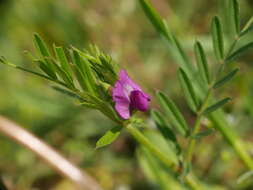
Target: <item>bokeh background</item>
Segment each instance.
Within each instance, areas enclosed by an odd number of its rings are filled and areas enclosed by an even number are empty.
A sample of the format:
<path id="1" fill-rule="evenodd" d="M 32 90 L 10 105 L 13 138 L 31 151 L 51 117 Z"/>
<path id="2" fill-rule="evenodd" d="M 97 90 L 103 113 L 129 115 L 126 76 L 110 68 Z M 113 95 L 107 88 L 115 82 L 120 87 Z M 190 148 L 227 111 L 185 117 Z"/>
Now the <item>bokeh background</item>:
<path id="1" fill-rule="evenodd" d="M 18 65 L 29 68 L 36 69 L 25 51 L 35 52 L 31 38 L 34 32 L 39 33 L 49 45 L 54 43 L 66 47 L 72 45 L 81 49 L 87 48 L 89 44 L 95 44 L 112 56 L 117 63 L 128 70 L 131 76 L 145 87 L 150 94 L 159 89 L 169 94 L 178 103 L 191 124 L 194 118 L 183 100 L 176 74 L 177 66 L 173 62 L 165 43 L 162 41 L 145 16 L 137 0 L 12 0 L 0 0 L 0 55 L 5 55 L 9 60 Z M 135 156 L 136 144 L 127 134 L 123 133 L 119 139 L 108 147 L 96 150 L 95 143 L 113 124 L 100 113 L 76 106 L 73 100 L 51 89 L 49 82 L 26 73 L 4 66 L 0 64 L 0 113 L 25 127 L 59 151 L 66 157 L 96 178 L 105 189 L 130 190 L 157 189 L 152 180 Z M 226 25 L 226 15 L 225 0 L 211 0 L 207 1 L 199 0 L 152 0 L 153 4 L 168 21 L 170 27 L 178 37 L 189 55 L 193 57 L 193 44 L 196 39 L 202 40 L 208 55 L 212 52 L 209 30 L 211 17 L 220 13 Z M 42 190 L 52 189 L 57 190 L 72 189 L 72 185 L 44 164 L 29 151 L 0 135 L 0 174 L 9 187 L 19 190 L 35 189 Z M 253 189 L 252 182 L 241 185 L 236 185 L 236 179 L 246 170 L 228 145 L 224 142 L 218 133 L 202 140 L 198 145 L 194 159 L 196 173 L 203 181 L 223 185 L 229 189 Z M 253 76 L 252 53 L 248 53 L 240 61 L 240 73 L 231 84 L 218 93 L 233 96 L 233 101 L 227 108 L 228 118 L 242 138 L 247 141 L 248 150 L 253 154 Z M 240 0 L 242 24 L 246 22 L 253 13 L 253 0 Z M 248 34 L 243 41 L 253 40 L 253 34 Z M 156 101 L 152 100 L 152 106 L 157 107 Z M 229 28 L 225 31 L 229 33 Z"/>

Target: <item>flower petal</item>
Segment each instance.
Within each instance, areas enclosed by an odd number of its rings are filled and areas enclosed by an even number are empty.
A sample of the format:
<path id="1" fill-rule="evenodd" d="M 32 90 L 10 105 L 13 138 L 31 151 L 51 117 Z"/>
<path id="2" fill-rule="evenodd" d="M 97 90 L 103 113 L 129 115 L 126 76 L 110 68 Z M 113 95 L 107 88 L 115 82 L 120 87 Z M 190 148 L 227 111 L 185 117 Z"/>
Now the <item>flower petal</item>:
<path id="1" fill-rule="evenodd" d="M 142 91 L 141 90 L 140 86 L 133 81 L 129 76 L 126 71 L 127 70 L 121 69 L 123 70 L 120 70 L 119 76 L 119 80 L 122 84 L 123 86 L 127 88 L 128 87 L 130 86 L 132 88 L 131 91 L 134 90 L 138 90 Z"/>
<path id="2" fill-rule="evenodd" d="M 121 99 L 121 100 L 116 102 L 115 107 L 116 111 L 117 111 L 121 118 L 125 119 L 129 119 L 130 117 L 130 104 L 128 100 Z"/>
<path id="3" fill-rule="evenodd" d="M 121 100 L 122 99 L 127 99 L 130 103 L 130 99 L 129 96 L 125 93 L 124 88 L 121 82 L 119 81 L 117 81 L 113 89 L 112 93 L 113 101 L 116 102 L 119 100 L 117 99 Z"/>
<path id="4" fill-rule="evenodd" d="M 131 108 L 139 110 L 144 112 L 148 110 L 150 100 L 149 96 L 141 91 L 137 90 L 135 90 L 131 92 L 131 97 L 130 95 L 131 104 L 130 102 Z"/>

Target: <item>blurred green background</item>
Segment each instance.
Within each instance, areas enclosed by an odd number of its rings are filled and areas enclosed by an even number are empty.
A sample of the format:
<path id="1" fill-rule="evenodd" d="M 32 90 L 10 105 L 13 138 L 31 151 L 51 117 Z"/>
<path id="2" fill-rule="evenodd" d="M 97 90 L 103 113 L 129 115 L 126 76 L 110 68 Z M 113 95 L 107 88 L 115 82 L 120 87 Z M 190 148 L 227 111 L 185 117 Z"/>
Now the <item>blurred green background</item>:
<path id="1" fill-rule="evenodd" d="M 68 47 L 72 45 L 79 48 L 87 48 L 90 43 L 95 44 L 112 56 L 115 61 L 128 70 L 131 76 L 145 87 L 152 95 L 156 89 L 164 91 L 172 96 L 186 115 L 190 124 L 195 119 L 182 99 L 182 95 L 176 76 L 176 65 L 170 57 L 166 46 L 157 34 L 142 11 L 137 0 L 18 0 L 0 0 L 0 55 L 4 55 L 15 64 L 35 69 L 24 50 L 33 51 L 32 36 L 34 32 L 38 33 L 50 44 L 54 43 Z M 0 65 L 0 113 L 22 125 L 58 150 L 69 159 L 94 176 L 105 189 L 115 189 L 122 190 L 157 189 L 154 182 L 140 166 L 135 156 L 136 143 L 126 134 L 122 134 L 118 140 L 108 147 L 95 150 L 95 143 L 105 131 L 113 127 L 113 123 L 97 112 L 78 107 L 73 100 L 53 90 L 48 82 L 44 80 L 5 66 Z M 226 21 L 226 0 L 211 0 L 207 1 L 199 0 L 152 0 L 153 4 L 168 21 L 170 27 L 178 37 L 189 55 L 193 56 L 193 44 L 196 39 L 202 40 L 208 53 L 212 52 L 209 34 L 210 22 L 213 15 L 222 14 L 224 25 Z M 20 190 L 35 189 L 72 189 L 71 185 L 39 160 L 31 152 L 12 142 L 4 136 L 0 136 L 0 173 L 9 187 Z M 227 144 L 225 144 L 218 133 L 202 140 L 198 145 L 194 162 L 196 174 L 205 182 L 223 185 L 229 189 L 253 189 L 252 180 L 242 185 L 236 184 L 236 179 L 246 170 Z M 233 99 L 232 103 L 227 107 L 228 118 L 242 138 L 247 141 L 248 150 L 253 154 L 253 83 L 252 54 L 248 53 L 240 62 L 240 74 L 219 94 L 229 94 Z M 242 24 L 252 15 L 253 1 L 249 0 L 240 0 Z M 245 41 L 253 39 L 253 34 L 246 36 Z M 151 105 L 157 107 L 155 99 Z"/>

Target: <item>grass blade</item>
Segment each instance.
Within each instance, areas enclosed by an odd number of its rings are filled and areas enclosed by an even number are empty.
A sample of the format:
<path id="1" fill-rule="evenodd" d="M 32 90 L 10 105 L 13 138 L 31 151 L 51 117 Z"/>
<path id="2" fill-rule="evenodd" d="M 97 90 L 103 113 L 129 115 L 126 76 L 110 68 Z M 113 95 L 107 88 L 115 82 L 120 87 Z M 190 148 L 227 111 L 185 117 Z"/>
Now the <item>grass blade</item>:
<path id="1" fill-rule="evenodd" d="M 211 82 L 208 66 L 206 56 L 203 48 L 200 42 L 196 41 L 198 42 L 195 42 L 194 48 L 195 56 L 198 67 L 199 72 L 203 80 L 206 81 L 207 84 L 210 84 L 210 80 Z"/>
<path id="2" fill-rule="evenodd" d="M 197 111 L 199 106 L 199 102 L 196 95 L 193 87 L 190 81 L 190 80 L 187 75 L 181 67 L 178 72 L 178 74 L 181 86 L 183 91 L 188 104 L 192 110 L 192 111 L 196 112 Z"/>
<path id="3" fill-rule="evenodd" d="M 214 89 L 221 87 L 222 86 L 231 80 L 236 74 L 239 70 L 237 67 L 236 69 L 235 69 L 229 73 L 224 77 L 218 81 L 214 84 L 213 88 L 216 88 Z"/>
<path id="4" fill-rule="evenodd" d="M 212 21 L 211 28 L 212 32 L 213 46 L 217 60 L 221 61 L 224 57 L 224 48 L 223 33 L 221 24 L 219 18 L 216 16 L 215 16 Z"/>
<path id="5" fill-rule="evenodd" d="M 169 97 L 165 96 L 162 92 L 158 92 L 157 95 L 157 97 L 159 101 L 161 106 L 162 106 L 166 113 L 166 115 L 170 120 L 173 125 L 178 131 L 178 132 L 184 136 L 187 136 L 189 133 L 189 128 L 183 116 L 175 104 Z"/>
<path id="6" fill-rule="evenodd" d="M 230 101 L 231 101 L 231 98 L 225 98 L 219 101 L 213 105 L 207 108 L 203 113 L 203 114 L 208 115 L 210 113 L 215 111 L 223 106 Z"/>

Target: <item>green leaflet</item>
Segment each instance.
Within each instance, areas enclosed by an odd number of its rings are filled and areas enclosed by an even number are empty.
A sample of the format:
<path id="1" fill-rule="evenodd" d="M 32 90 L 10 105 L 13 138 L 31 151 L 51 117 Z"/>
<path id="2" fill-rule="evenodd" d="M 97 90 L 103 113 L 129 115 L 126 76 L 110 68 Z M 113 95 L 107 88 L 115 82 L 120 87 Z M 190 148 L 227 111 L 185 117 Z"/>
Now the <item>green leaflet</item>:
<path id="1" fill-rule="evenodd" d="M 236 73 L 240 70 L 237 68 L 235 69 L 229 73 L 221 79 L 214 84 L 213 88 L 218 88 L 222 86 L 231 80 L 236 74 Z"/>
<path id="2" fill-rule="evenodd" d="M 70 89 L 75 89 L 75 88 L 72 78 L 68 75 L 70 74 L 65 71 L 65 70 L 55 63 L 53 63 L 54 68 L 56 72 L 60 77 L 66 84 Z"/>
<path id="3" fill-rule="evenodd" d="M 237 35 L 239 35 L 240 31 L 240 15 L 239 6 L 237 0 L 231 0 L 229 1 L 230 5 L 229 10 L 230 14 L 229 15 L 231 16 L 231 20 L 234 27 L 234 29 Z"/>
<path id="4" fill-rule="evenodd" d="M 189 133 L 189 128 L 183 116 L 175 104 L 169 97 L 165 96 L 162 92 L 158 92 L 157 95 L 157 97 L 161 106 L 162 106 L 165 111 L 166 115 L 170 120 L 173 125 L 178 131 L 178 132 L 184 136 L 187 136 Z"/>
<path id="5" fill-rule="evenodd" d="M 203 80 L 208 84 L 210 84 L 211 78 L 210 80 L 210 75 L 208 66 L 206 56 L 203 48 L 200 42 L 196 41 L 194 47 L 195 56 L 198 67 L 198 70 Z"/>
<path id="6" fill-rule="evenodd" d="M 253 30 L 253 16 L 252 16 L 245 25 L 239 35 L 240 37 L 245 35 L 251 31 Z"/>
<path id="7" fill-rule="evenodd" d="M 233 52 L 230 56 L 226 58 L 225 62 L 228 63 L 232 62 L 233 61 L 243 54 L 247 52 L 249 49 L 253 48 L 253 42 L 249 42 L 249 43 L 239 48 Z"/>
<path id="8" fill-rule="evenodd" d="M 58 47 L 54 45 L 54 49 L 56 57 L 62 68 L 65 72 L 69 74 L 69 78 L 70 76 L 72 79 L 71 73 L 71 69 L 70 64 L 69 64 L 63 48 L 62 47 Z"/>
<path id="9" fill-rule="evenodd" d="M 40 69 L 45 73 L 51 78 L 56 79 L 57 77 L 54 71 L 55 70 L 51 70 L 50 67 L 48 67 L 46 62 L 41 60 L 37 60 L 39 61 L 35 61 L 39 64 Z"/>
<path id="10" fill-rule="evenodd" d="M 223 106 L 231 100 L 231 98 L 225 98 L 221 100 L 209 107 L 202 113 L 206 115 L 208 114 L 215 111 Z"/>
<path id="11" fill-rule="evenodd" d="M 105 133 L 97 142 L 96 145 L 96 149 L 99 148 L 103 147 L 110 144 L 115 141 L 120 134 L 122 127 L 118 126 L 114 127 L 110 130 Z"/>
<path id="12" fill-rule="evenodd" d="M 224 49 L 223 32 L 222 27 L 219 18 L 216 16 L 215 16 L 212 21 L 211 27 L 212 33 L 213 46 L 217 60 L 222 60 L 224 57 Z"/>
<path id="13" fill-rule="evenodd" d="M 198 100 L 193 87 L 192 84 L 187 75 L 182 68 L 179 68 L 178 74 L 180 82 L 180 84 L 184 93 L 186 99 L 188 104 L 192 110 L 192 111 L 197 112 L 197 111 L 199 107 L 199 100 Z"/>
<path id="14" fill-rule="evenodd" d="M 49 62 L 46 60 L 43 59 L 48 58 L 50 57 L 50 53 L 45 43 L 42 39 L 38 34 L 35 34 L 34 37 L 34 44 L 39 54 L 41 59 L 44 63 L 43 66 L 40 62 L 40 68 L 49 75 L 51 78 L 56 79 L 57 79 L 57 77 L 54 71 L 53 65 Z M 50 75 L 49 74 L 50 72 Z"/>
<path id="15" fill-rule="evenodd" d="M 72 54 L 73 61 L 76 66 L 76 72 L 78 76 L 77 77 L 80 84 L 80 85 L 85 85 L 81 87 L 85 90 L 86 90 L 95 96 L 96 96 L 96 83 L 93 75 L 89 65 L 88 61 L 83 58 L 77 51 L 73 49 Z"/>
<path id="16" fill-rule="evenodd" d="M 200 139 L 200 138 L 208 136 L 214 133 L 216 131 L 213 129 L 208 129 L 203 131 L 202 131 L 198 133 L 191 137 L 191 138 Z"/>
<path id="17" fill-rule="evenodd" d="M 50 57 L 50 54 L 48 49 L 46 45 L 46 44 L 38 34 L 34 34 L 34 44 L 37 49 L 37 50 L 40 54 L 41 58 L 48 57 Z"/>
<path id="18" fill-rule="evenodd" d="M 170 35 L 168 31 L 166 26 L 165 26 L 163 21 L 161 17 L 157 12 L 152 6 L 148 0 L 139 0 L 140 3 L 146 15 L 159 33 L 160 34 L 166 38 L 166 39 L 170 39 Z"/>

